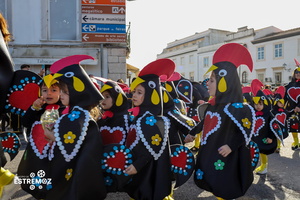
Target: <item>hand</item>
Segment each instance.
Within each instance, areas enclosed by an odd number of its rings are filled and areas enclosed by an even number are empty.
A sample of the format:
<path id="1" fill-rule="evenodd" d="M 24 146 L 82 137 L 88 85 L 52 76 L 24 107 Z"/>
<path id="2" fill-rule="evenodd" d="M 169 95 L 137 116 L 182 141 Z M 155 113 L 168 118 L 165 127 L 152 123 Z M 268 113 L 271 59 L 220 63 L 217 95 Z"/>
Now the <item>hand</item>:
<path id="1" fill-rule="evenodd" d="M 300 108 L 299 107 L 295 107 L 294 110 L 294 112 L 297 112 L 295 113 L 300 112 Z"/>
<path id="2" fill-rule="evenodd" d="M 44 100 L 43 96 L 40 97 L 33 102 L 33 107 L 35 108 L 39 108 L 40 109 L 46 102 Z"/>
<path id="3" fill-rule="evenodd" d="M 129 175 L 132 175 L 137 174 L 137 171 L 135 167 L 133 167 L 135 166 L 131 164 L 130 166 L 125 169 L 125 173 Z"/>
<path id="4" fill-rule="evenodd" d="M 225 145 L 221 146 L 218 150 L 219 154 L 223 156 L 223 157 L 227 157 L 232 151 L 230 147 L 228 145 Z"/>
<path id="5" fill-rule="evenodd" d="M 55 143 L 55 139 L 54 132 L 53 131 L 48 129 L 49 128 L 45 128 L 44 131 L 45 138 L 51 145 L 54 141 Z"/>
<path id="6" fill-rule="evenodd" d="M 185 142 L 186 143 L 193 142 L 195 138 L 195 137 L 189 134 L 185 137 L 184 143 Z"/>
<path id="7" fill-rule="evenodd" d="M 271 144 L 273 140 L 271 138 L 267 138 L 266 140 L 267 144 Z"/>
<path id="8" fill-rule="evenodd" d="M 38 74 L 39 76 L 43 76 L 45 72 L 45 69 L 41 69 L 39 73 Z"/>

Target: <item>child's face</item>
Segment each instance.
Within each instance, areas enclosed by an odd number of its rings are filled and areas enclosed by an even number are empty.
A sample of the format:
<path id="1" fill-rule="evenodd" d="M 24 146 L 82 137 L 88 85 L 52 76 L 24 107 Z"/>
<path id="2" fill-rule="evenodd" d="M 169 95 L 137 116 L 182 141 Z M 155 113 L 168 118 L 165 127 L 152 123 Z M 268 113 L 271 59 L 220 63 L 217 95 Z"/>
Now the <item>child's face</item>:
<path id="1" fill-rule="evenodd" d="M 60 98 L 61 101 L 63 105 L 68 106 L 69 106 L 69 92 L 67 87 L 63 88 L 65 89 L 61 89 Z"/>
<path id="2" fill-rule="evenodd" d="M 295 79 L 298 79 L 296 80 L 300 79 L 300 71 L 296 70 L 295 73 Z"/>
<path id="3" fill-rule="evenodd" d="M 259 101 L 258 104 L 254 104 L 254 107 L 256 111 L 262 111 L 264 107 L 264 105 L 262 101 Z"/>
<path id="4" fill-rule="evenodd" d="M 207 83 L 208 91 L 210 96 L 215 96 L 216 94 L 216 79 L 215 74 L 216 73 L 212 72 L 209 80 Z"/>
<path id="5" fill-rule="evenodd" d="M 133 90 L 133 92 L 132 101 L 134 105 L 135 106 L 139 106 L 143 103 L 145 94 L 145 88 L 143 86 L 139 85 Z"/>
<path id="6" fill-rule="evenodd" d="M 49 88 L 45 85 L 43 85 L 41 89 L 41 94 L 43 97 L 44 101 L 48 104 L 54 104 L 58 102 L 59 100 L 60 94 L 60 90 L 58 86 L 54 85 L 53 85 Z"/>
<path id="7" fill-rule="evenodd" d="M 284 104 L 283 104 L 279 101 L 278 100 L 277 105 L 279 108 L 283 108 L 284 106 Z"/>
<path id="8" fill-rule="evenodd" d="M 105 110 L 109 110 L 112 106 L 113 104 L 113 100 L 109 92 L 108 91 L 104 91 L 102 94 L 104 98 L 101 103 L 101 105 L 100 103 L 101 107 Z"/>

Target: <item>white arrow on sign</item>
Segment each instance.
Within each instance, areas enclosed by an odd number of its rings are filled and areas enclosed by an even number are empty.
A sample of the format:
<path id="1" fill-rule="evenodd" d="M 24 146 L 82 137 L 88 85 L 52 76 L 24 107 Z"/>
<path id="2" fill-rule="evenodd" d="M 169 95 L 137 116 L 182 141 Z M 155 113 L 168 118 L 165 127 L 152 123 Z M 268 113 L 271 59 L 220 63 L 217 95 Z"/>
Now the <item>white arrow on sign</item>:
<path id="1" fill-rule="evenodd" d="M 88 38 L 89 39 L 90 38 L 86 36 L 88 35 L 86 33 L 83 37 L 83 38 L 86 42 Z"/>
<path id="2" fill-rule="evenodd" d="M 119 9 L 119 12 L 124 13 L 125 11 L 125 9 L 123 7 Z"/>
<path id="3" fill-rule="evenodd" d="M 83 28 L 84 32 L 85 31 L 89 30 L 88 26 L 86 25 L 84 25 Z"/>

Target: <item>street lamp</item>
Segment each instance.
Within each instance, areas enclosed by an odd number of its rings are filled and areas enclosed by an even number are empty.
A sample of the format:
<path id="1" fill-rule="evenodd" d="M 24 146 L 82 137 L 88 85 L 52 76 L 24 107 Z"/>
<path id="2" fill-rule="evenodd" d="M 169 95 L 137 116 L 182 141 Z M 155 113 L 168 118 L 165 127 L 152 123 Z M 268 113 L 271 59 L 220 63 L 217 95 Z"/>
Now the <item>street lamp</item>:
<path id="1" fill-rule="evenodd" d="M 289 72 L 291 71 L 291 68 L 287 68 L 287 64 L 285 63 L 282 65 L 284 69 L 285 70 Z"/>

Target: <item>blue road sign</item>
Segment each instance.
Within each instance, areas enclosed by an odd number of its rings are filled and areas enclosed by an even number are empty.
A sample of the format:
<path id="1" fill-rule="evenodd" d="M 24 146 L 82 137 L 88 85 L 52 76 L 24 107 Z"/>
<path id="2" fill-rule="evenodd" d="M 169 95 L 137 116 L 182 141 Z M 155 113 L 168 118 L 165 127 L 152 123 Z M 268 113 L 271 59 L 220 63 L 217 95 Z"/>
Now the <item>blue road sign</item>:
<path id="1" fill-rule="evenodd" d="M 82 33 L 114 33 L 125 34 L 126 32 L 126 25 L 124 24 L 87 24 L 83 23 L 82 26 Z"/>

